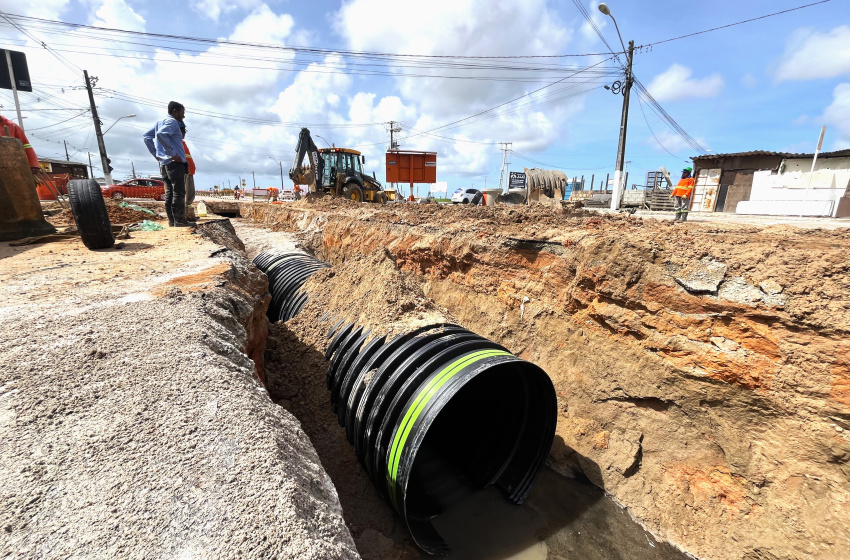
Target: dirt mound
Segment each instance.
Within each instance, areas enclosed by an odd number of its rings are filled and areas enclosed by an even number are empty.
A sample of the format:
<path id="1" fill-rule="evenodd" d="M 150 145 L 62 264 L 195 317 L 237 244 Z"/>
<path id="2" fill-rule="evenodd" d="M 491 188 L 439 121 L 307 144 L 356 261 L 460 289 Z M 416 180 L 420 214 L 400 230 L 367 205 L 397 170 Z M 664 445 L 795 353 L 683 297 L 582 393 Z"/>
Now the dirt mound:
<path id="1" fill-rule="evenodd" d="M 304 288 L 310 295 L 310 300 L 298 317 L 300 330 L 311 333 L 310 339 L 315 340 L 314 336 L 323 336 L 336 321 L 343 318 L 372 331 L 373 335 L 393 335 L 408 331 L 422 325 L 446 322 L 456 322 L 448 312 L 435 305 L 433 301 L 424 295 L 420 279 L 413 275 L 399 272 L 393 259 L 383 250 L 377 250 L 368 255 L 355 255 L 332 268 L 320 270 L 305 283 Z M 337 319 L 323 323 L 318 320 L 328 311 Z"/>
<path id="2" fill-rule="evenodd" d="M 157 215 L 153 215 L 149 213 L 122 206 L 108 198 L 105 202 L 110 221 L 113 225 L 135 223 L 145 220 L 157 221 L 161 218 Z M 65 208 L 58 213 L 46 218 L 48 222 L 55 226 L 74 226 L 75 222 L 70 208 Z"/>

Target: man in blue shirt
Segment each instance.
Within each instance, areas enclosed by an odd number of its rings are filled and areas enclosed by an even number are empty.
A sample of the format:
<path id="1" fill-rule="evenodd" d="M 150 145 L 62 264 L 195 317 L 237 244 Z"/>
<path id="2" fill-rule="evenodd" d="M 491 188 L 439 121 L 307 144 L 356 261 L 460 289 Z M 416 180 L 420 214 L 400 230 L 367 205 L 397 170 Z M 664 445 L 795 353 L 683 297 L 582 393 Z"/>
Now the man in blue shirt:
<path id="1" fill-rule="evenodd" d="M 165 196 L 165 207 L 170 227 L 188 227 L 192 225 L 186 219 L 185 196 L 185 178 L 187 162 L 182 140 L 183 136 L 180 127 L 184 121 L 185 109 L 183 105 L 172 100 L 167 107 L 169 116 L 157 122 L 154 127 L 143 135 L 144 142 L 150 152 L 158 161 L 166 187 Z"/>

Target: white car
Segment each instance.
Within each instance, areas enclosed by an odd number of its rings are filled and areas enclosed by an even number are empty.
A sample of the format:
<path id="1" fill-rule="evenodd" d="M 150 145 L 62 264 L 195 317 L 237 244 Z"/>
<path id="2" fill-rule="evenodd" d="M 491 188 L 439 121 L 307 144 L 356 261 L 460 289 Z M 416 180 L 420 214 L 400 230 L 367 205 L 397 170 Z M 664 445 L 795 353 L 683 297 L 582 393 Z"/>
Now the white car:
<path id="1" fill-rule="evenodd" d="M 468 204 L 470 203 L 476 205 L 480 203 L 484 195 L 479 190 L 471 188 L 464 189 L 460 188 L 454 192 L 451 198 L 451 202 L 454 204 Z"/>

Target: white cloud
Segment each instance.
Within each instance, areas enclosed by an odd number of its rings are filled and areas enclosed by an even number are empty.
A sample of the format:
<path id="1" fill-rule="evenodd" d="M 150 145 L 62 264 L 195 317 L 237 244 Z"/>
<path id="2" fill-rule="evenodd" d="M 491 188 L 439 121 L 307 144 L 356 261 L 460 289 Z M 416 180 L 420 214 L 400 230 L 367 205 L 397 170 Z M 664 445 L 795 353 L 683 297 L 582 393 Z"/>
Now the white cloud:
<path id="1" fill-rule="evenodd" d="M 833 94 L 833 101 L 825 110 L 823 114 L 820 118 L 820 121 L 833 128 L 838 137 L 833 141 L 831 149 L 843 149 L 850 148 L 850 83 L 842 83 L 835 87 Z M 829 127 L 826 134 L 830 135 Z"/>
<path id="2" fill-rule="evenodd" d="M 98 17 L 92 24 L 93 26 L 134 31 L 144 31 L 145 27 L 145 19 L 138 14 L 123 0 L 103 0 L 103 2 L 94 14 Z"/>
<path id="3" fill-rule="evenodd" d="M 47 19 L 59 19 L 68 7 L 71 0 L 41 0 L 30 2 L 26 2 L 19 0 L 0 0 L 0 11 L 14 14 Z"/>
<path id="4" fill-rule="evenodd" d="M 432 0 L 424 10 L 418 11 L 416 25 L 399 25 L 410 18 L 409 7 L 394 0 L 351 0 L 343 5 L 335 20 L 338 32 L 346 38 L 352 49 L 427 55 L 528 55 L 561 54 L 569 39 L 569 31 L 559 23 L 556 15 L 547 8 L 545 0 L 529 0 L 525 2 L 495 2 L 491 0 Z M 429 80 L 398 77 L 397 86 L 405 99 L 416 101 L 424 111 L 440 116 L 468 113 L 470 109 L 497 104 L 540 85 L 529 83 L 440 78 Z M 504 76 L 505 72 L 491 69 L 465 72 L 447 68 L 420 68 L 403 69 L 409 73 L 443 76 L 469 75 L 478 78 Z M 511 27 L 509 33 L 501 31 L 507 24 Z"/>
<path id="5" fill-rule="evenodd" d="M 306 123 L 327 123 L 340 124 L 346 121 L 340 110 L 340 94 L 346 92 L 352 83 L 352 78 L 346 74 L 326 72 L 327 67 L 338 66 L 345 67 L 341 57 L 337 55 L 327 55 L 323 62 L 310 64 L 306 70 L 298 73 L 291 85 L 279 94 L 277 100 L 271 108 L 272 112 L 278 115 L 282 121 Z"/>
<path id="6" fill-rule="evenodd" d="M 194 0 L 190 5 L 197 13 L 213 21 L 218 21 L 222 14 L 229 14 L 238 10 L 246 10 L 254 8 L 262 4 L 261 0 Z"/>
<path id="7" fill-rule="evenodd" d="M 406 77 L 399 71 L 394 79 L 398 102 L 386 97 L 371 111 L 354 104 L 349 116 L 354 123 L 375 117 L 404 122 L 403 147 L 410 149 L 440 149 L 440 173 L 479 175 L 486 173 L 490 159 L 499 156 L 496 147 L 485 143 L 512 140 L 515 147 L 543 149 L 559 137 L 569 136 L 568 119 L 583 105 L 582 95 L 553 101 L 554 95 L 545 100 L 546 94 L 561 89 L 557 86 L 508 106 L 493 118 L 465 120 L 459 127 L 436 131 L 443 139 L 420 135 L 417 131 L 428 130 L 483 111 L 543 86 L 540 81 L 520 82 L 514 80 L 517 74 L 498 69 L 462 70 L 435 67 L 435 61 L 421 67 L 403 68 L 404 73 L 434 75 L 433 79 Z M 545 0 L 528 0 L 521 2 L 490 0 L 432 0 L 416 14 L 416 25 L 399 24 L 410 19 L 410 9 L 406 4 L 391 0 L 347 0 L 334 17 L 337 32 L 346 38 L 350 49 L 422 55 L 561 55 L 578 32 L 566 27 Z M 475 79 L 453 79 L 445 76 L 469 75 Z M 533 105 L 544 101 L 550 101 L 544 109 Z M 492 80 L 488 78 L 509 76 L 511 80 Z M 558 61 L 564 65 L 574 65 L 576 61 Z M 538 74 L 531 74 L 531 80 L 539 80 Z M 468 139 L 486 144 L 461 142 Z M 519 105 L 525 106 L 522 110 L 514 111 Z"/>
<path id="8" fill-rule="evenodd" d="M 724 82 L 721 76 L 716 73 L 701 79 L 691 78 L 693 73 L 691 69 L 679 64 L 673 64 L 668 70 L 656 76 L 647 87 L 649 91 L 658 102 L 669 101 L 678 101 L 686 99 L 712 97 L 718 94 L 724 86 Z"/>
<path id="9" fill-rule="evenodd" d="M 787 42 L 786 48 L 776 72 L 776 81 L 807 80 L 821 78 L 830 78 L 850 73 L 850 26 L 843 25 L 823 34 L 812 29 L 799 29 L 793 32 Z"/>

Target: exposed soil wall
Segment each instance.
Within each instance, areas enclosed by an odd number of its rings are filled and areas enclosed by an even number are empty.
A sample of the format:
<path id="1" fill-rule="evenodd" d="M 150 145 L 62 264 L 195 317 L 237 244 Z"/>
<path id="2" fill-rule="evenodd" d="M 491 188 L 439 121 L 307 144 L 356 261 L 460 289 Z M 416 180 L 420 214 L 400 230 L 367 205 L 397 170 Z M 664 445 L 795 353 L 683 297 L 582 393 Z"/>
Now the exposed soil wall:
<path id="1" fill-rule="evenodd" d="M 569 215 L 556 208 L 465 208 L 407 205 L 368 206 L 324 201 L 279 207 L 242 205 L 242 215 L 302 234 L 304 243 L 323 259 L 339 263 L 350 255 L 385 248 L 399 267 L 421 279 L 426 293 L 468 327 L 495 340 L 547 370 L 559 390 L 560 419 L 551 461 L 558 470 L 582 474 L 616 498 L 651 530 L 703 559 L 844 558 L 850 543 L 850 385 L 850 278 L 846 250 L 850 232 L 803 231 L 787 226 L 762 227 L 663 223 L 621 216 Z"/>

